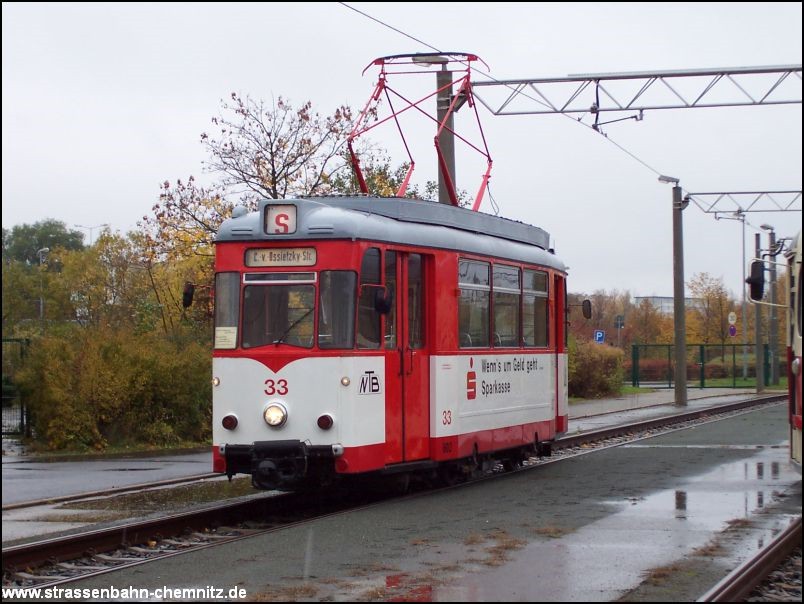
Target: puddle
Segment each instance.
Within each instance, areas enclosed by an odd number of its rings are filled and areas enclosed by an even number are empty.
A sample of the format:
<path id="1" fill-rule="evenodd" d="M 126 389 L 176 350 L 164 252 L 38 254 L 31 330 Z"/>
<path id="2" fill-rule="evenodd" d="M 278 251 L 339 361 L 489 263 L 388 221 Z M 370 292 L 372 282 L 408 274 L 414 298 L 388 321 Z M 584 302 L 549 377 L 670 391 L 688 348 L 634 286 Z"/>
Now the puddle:
<path id="1" fill-rule="evenodd" d="M 679 479 L 679 486 L 642 497 L 612 499 L 602 502 L 612 513 L 575 530 L 548 530 L 534 525 L 515 534 L 479 528 L 460 543 L 424 540 L 410 544 L 418 550 L 392 568 L 352 568 L 349 579 L 316 579 L 306 565 L 302 580 L 314 599 L 341 601 L 615 601 L 648 580 L 666 580 L 686 558 L 709 561 L 719 569 L 736 566 L 788 525 L 789 516 L 761 513 L 800 477 L 786 460 L 787 448 L 753 447 L 756 453 L 750 458 L 724 464 L 702 475 Z M 285 600 L 289 594 L 281 589 L 260 594 L 267 600 Z"/>
<path id="2" fill-rule="evenodd" d="M 715 535 L 733 526 L 750 527 L 750 534 L 721 553 L 728 559 L 742 561 L 787 525 L 787 518 L 764 517 L 759 513 L 792 483 L 800 479 L 790 464 L 779 461 L 780 450 L 762 448 L 752 458 L 722 465 L 711 472 L 685 480 L 678 489 L 662 491 L 643 498 L 607 501 L 614 513 L 556 540 L 531 542 L 521 550 L 511 554 L 511 561 L 497 568 L 466 574 L 456 581 L 433 587 L 432 601 L 498 600 L 587 601 L 613 601 L 645 580 L 646 570 L 668 565 L 710 544 Z"/>

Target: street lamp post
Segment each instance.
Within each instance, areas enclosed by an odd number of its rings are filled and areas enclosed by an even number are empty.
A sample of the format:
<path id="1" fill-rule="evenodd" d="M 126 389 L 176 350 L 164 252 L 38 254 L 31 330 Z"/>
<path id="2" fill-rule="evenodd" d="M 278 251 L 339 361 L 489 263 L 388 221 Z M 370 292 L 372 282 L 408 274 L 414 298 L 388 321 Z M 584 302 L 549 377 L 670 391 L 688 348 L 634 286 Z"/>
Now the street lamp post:
<path id="1" fill-rule="evenodd" d="M 747 348 L 747 333 L 748 329 L 747 316 L 746 291 L 746 273 L 745 228 L 745 214 L 739 209 L 733 217 L 727 216 L 720 216 L 715 212 L 715 220 L 727 219 L 740 221 L 742 225 L 742 306 L 741 310 L 742 322 L 741 328 L 743 343 L 743 363 L 742 372 L 743 380 L 746 380 L 748 375 Z"/>
<path id="2" fill-rule="evenodd" d="M 48 247 L 43 247 L 36 252 L 39 260 L 40 292 L 39 308 L 40 324 L 40 328 L 43 334 L 44 332 L 44 301 L 43 290 L 44 292 L 43 283 L 43 266 L 46 256 L 50 251 Z"/>
<path id="3" fill-rule="evenodd" d="M 108 223 L 98 224 L 100 225 L 88 226 L 75 224 L 74 226 L 78 228 L 87 229 L 89 232 L 89 245 L 92 246 L 92 234 L 93 230 L 100 228 L 107 228 L 110 226 Z"/>
<path id="4" fill-rule="evenodd" d="M 689 200 L 682 199 L 682 191 L 677 178 L 661 175 L 657 178 L 661 182 L 673 184 L 672 197 L 673 219 L 673 252 L 674 294 L 674 338 L 675 360 L 675 405 L 687 406 L 686 332 L 685 315 L 684 267 L 683 258 L 683 230 L 682 211 L 689 205 Z"/>

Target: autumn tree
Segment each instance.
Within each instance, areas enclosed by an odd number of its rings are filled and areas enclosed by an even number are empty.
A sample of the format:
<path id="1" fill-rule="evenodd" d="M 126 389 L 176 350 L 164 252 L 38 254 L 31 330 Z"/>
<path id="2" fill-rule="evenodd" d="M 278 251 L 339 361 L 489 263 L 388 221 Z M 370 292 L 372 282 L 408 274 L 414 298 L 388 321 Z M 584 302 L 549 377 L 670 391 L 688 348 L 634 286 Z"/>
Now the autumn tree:
<path id="1" fill-rule="evenodd" d="M 607 334 L 606 343 L 616 345 L 626 350 L 632 342 L 634 331 L 631 316 L 635 309 L 630 292 L 614 290 L 610 292 L 602 290 L 597 290 L 590 295 L 582 294 L 569 294 L 569 301 L 572 308 L 580 305 L 584 299 L 589 299 L 592 305 L 592 316 L 590 320 L 583 319 L 579 311 L 573 310 L 571 316 L 570 331 L 580 340 L 593 340 L 595 330 L 604 330 Z M 624 318 L 624 327 L 618 331 L 617 322 L 618 315 Z"/>
<path id="2" fill-rule="evenodd" d="M 668 343 L 672 342 L 672 319 L 664 316 L 648 299 L 643 299 L 631 314 L 631 320 L 634 330 L 634 337 L 635 343 L 648 344 Z"/>
<path id="3" fill-rule="evenodd" d="M 211 121 L 218 127 L 218 132 L 212 134 L 202 133 L 201 138 L 211 157 L 205 164 L 208 171 L 222 175 L 221 183 L 227 190 L 243 194 L 248 201 L 260 197 L 279 199 L 289 196 L 332 193 L 332 183 L 341 172 L 349 169 L 343 160 L 346 139 L 354 126 L 352 112 L 348 106 L 339 106 L 331 116 L 323 117 L 312 109 L 312 103 L 308 101 L 298 109 L 281 97 L 269 104 L 232 93 L 230 102 L 222 102 L 222 113 Z"/>
<path id="4" fill-rule="evenodd" d="M 393 169 L 390 158 L 385 153 L 377 151 L 373 153 L 366 153 L 361 161 L 361 167 L 366 185 L 372 194 L 380 196 L 392 196 L 396 195 L 405 178 L 410 164 L 405 162 Z M 359 194 L 360 190 L 357 180 L 350 166 L 349 169 L 342 171 L 335 175 L 331 181 L 332 192 L 340 194 Z M 418 186 L 411 184 L 406 192 L 407 197 L 420 197 Z M 344 155 L 343 160 L 346 164 L 349 160 L 348 157 Z"/>
<path id="5" fill-rule="evenodd" d="M 231 100 L 222 102 L 220 115 L 211 119 L 218 131 L 211 133 L 202 133 L 201 140 L 211 158 L 204 164 L 207 170 L 221 179 L 210 187 L 199 186 L 193 176 L 185 181 L 163 181 L 158 202 L 154 205 L 152 214 L 140 222 L 152 262 L 200 256 L 209 258 L 209 270 L 202 271 L 211 276 L 211 259 L 214 254 L 212 242 L 221 222 L 230 215 L 236 200 L 251 210 L 256 209 L 257 200 L 264 197 L 277 199 L 292 195 L 308 195 L 333 192 L 335 184 L 347 182 L 343 173 L 348 169 L 343 153 L 346 137 L 353 125 L 351 110 L 345 106 L 338 107 L 332 115 L 324 117 L 313 111 L 309 101 L 297 109 L 282 97 L 270 104 L 232 93 Z"/>
<path id="6" fill-rule="evenodd" d="M 139 224 L 144 235 L 143 244 L 151 262 L 161 259 L 173 260 L 195 256 L 204 256 L 210 258 L 214 257 L 213 240 L 221 222 L 230 215 L 234 204 L 226 199 L 220 186 L 202 187 L 196 184 L 194 177 L 190 176 L 186 183 L 179 179 L 173 185 L 168 181 L 162 182 L 159 200 L 152 208 L 153 214 L 144 216 Z"/>
<path id="7" fill-rule="evenodd" d="M 208 187 L 200 186 L 192 176 L 185 181 L 163 182 L 158 202 L 152 208 L 152 215 L 144 216 L 141 222 L 148 262 L 171 261 L 197 257 L 208 258 L 198 265 L 199 273 L 196 277 L 200 283 L 211 283 L 214 238 L 222 221 L 230 215 L 236 202 L 254 211 L 260 198 L 280 199 L 289 196 L 357 192 L 345 148 L 346 139 L 353 127 L 352 111 L 346 106 L 338 107 L 332 115 L 324 117 L 313 111 L 310 101 L 297 109 L 282 97 L 270 104 L 233 94 L 228 102 L 222 102 L 220 115 L 211 120 L 218 129 L 215 133 L 202 133 L 201 139 L 211 158 L 204 164 L 208 171 L 220 177 L 220 181 Z M 388 157 L 363 140 L 357 150 L 372 194 L 395 195 L 408 169 L 405 163 L 394 169 Z M 419 195 L 418 187 L 411 186 L 410 195 Z M 434 187 L 428 182 L 425 192 Z"/>
<path id="8" fill-rule="evenodd" d="M 39 313 L 39 305 L 44 288 L 44 277 L 41 273 L 42 267 L 31 265 L 18 261 L 4 262 L 2 273 L 2 334 L 4 338 L 28 336 L 23 330 L 26 322 L 32 325 L 32 329 L 38 330 L 37 320 Z"/>
<path id="9" fill-rule="evenodd" d="M 38 251 L 46 248 L 50 249 L 61 248 L 68 250 L 76 250 L 83 249 L 83 233 L 75 230 L 69 230 L 64 222 L 52 219 L 47 219 L 31 224 L 16 225 L 11 230 L 3 229 L 2 253 L 4 265 L 14 260 L 31 264 L 39 263 Z"/>
<path id="10" fill-rule="evenodd" d="M 687 341 L 708 344 L 716 343 L 724 346 L 729 336 L 728 314 L 734 310 L 736 305 L 723 283 L 722 278 L 715 278 L 706 273 L 697 273 L 687 284 L 690 294 L 694 301 L 687 313 L 690 319 Z"/>

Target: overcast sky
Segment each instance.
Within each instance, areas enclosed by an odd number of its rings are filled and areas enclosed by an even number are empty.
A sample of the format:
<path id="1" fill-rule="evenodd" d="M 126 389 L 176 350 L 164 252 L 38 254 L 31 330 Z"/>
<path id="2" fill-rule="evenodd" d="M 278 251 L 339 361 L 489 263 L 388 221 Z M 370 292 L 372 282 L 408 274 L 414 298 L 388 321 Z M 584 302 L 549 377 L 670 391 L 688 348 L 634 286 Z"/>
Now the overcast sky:
<path id="1" fill-rule="evenodd" d="M 417 42 L 337 3 L 62 4 L 2 3 L 2 227 L 52 218 L 86 227 L 109 223 L 114 231 L 131 231 L 158 199 L 160 182 L 194 175 L 203 183 L 214 177 L 203 173 L 200 137 L 231 91 L 266 101 L 281 95 L 298 106 L 309 99 L 321 114 L 330 114 L 340 103 L 362 108 L 376 82 L 376 68 L 360 73 L 375 57 L 437 49 L 479 54 L 496 79 L 555 77 L 578 74 L 800 64 L 802 60 L 802 3 L 352 3 L 348 4 L 421 41 Z M 656 172 L 678 178 L 685 192 L 801 190 L 803 109 L 799 104 L 757 107 L 648 111 L 642 121 L 628 120 L 604 127 L 609 139 L 564 116 L 494 116 L 482 108 L 480 114 L 494 165 L 490 188 L 503 216 L 534 224 L 550 233 L 557 253 L 570 267 L 570 291 L 628 290 L 634 295 L 672 295 L 672 237 L 671 186 L 658 182 Z M 715 219 L 692 205 L 684 212 L 685 280 L 703 271 L 722 280 L 740 298 L 743 266 L 740 222 Z M 773 224 L 779 237 L 791 236 L 801 229 L 801 212 L 747 214 L 746 245 L 750 253 L 759 224 Z M 434 177 L 433 131 L 423 126 L 414 137 L 421 146 L 414 181 Z M 484 166 L 459 154 L 457 170 L 460 188 L 475 191 Z M 403 162 L 394 128 L 373 131 L 371 139 L 392 151 L 394 164 Z M 407 83 L 395 79 L 394 86 L 403 91 Z M 480 211 L 494 212 L 487 199 Z"/>

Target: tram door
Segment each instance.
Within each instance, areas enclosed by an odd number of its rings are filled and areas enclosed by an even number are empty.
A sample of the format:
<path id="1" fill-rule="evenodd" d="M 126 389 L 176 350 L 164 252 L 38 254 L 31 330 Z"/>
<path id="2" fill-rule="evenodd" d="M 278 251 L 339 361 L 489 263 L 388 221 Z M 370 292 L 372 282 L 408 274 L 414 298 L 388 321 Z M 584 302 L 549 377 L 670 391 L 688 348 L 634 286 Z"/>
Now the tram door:
<path id="1" fill-rule="evenodd" d="M 386 463 L 390 464 L 423 459 L 429 457 L 429 355 L 425 329 L 426 317 L 425 264 L 424 255 L 391 250 L 385 252 L 385 284 L 390 295 L 394 298 L 391 310 L 385 315 L 384 330 L 384 341 L 386 361 Z"/>
<path id="2" fill-rule="evenodd" d="M 567 361 L 568 321 L 566 293 L 566 282 L 564 276 L 554 275 L 554 298 L 555 349 L 556 353 L 555 364 L 555 409 L 554 413 L 557 421 L 556 428 L 558 432 L 565 432 L 567 428 L 567 416 L 568 412 L 567 405 L 568 397 L 566 376 L 567 372 L 566 365 Z"/>

